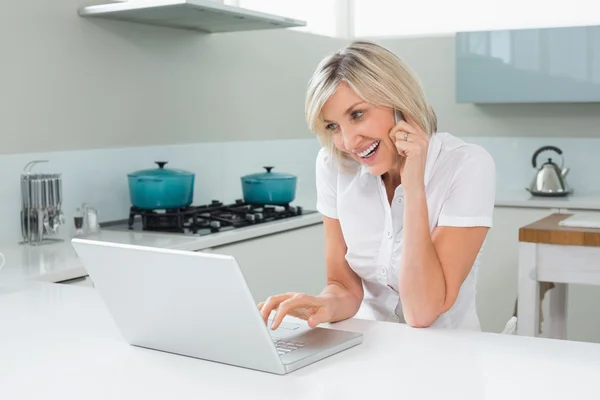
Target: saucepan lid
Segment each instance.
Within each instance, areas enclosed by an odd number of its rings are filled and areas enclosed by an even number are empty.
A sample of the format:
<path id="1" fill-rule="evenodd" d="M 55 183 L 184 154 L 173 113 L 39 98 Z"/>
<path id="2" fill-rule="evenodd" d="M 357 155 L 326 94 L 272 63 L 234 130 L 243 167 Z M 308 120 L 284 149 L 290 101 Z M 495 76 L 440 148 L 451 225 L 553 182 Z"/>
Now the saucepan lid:
<path id="1" fill-rule="evenodd" d="M 265 166 L 266 172 L 250 174 L 243 177 L 245 179 L 273 180 L 290 180 L 298 178 L 294 175 L 287 173 L 271 172 L 274 167 L 270 166 Z"/>
<path id="2" fill-rule="evenodd" d="M 129 177 L 137 177 L 142 176 L 146 177 L 150 176 L 157 177 L 172 177 L 193 176 L 194 173 L 180 169 L 163 168 L 169 162 L 161 161 L 157 161 L 156 164 L 158 164 L 158 168 L 141 170 L 133 172 L 128 174 Z"/>

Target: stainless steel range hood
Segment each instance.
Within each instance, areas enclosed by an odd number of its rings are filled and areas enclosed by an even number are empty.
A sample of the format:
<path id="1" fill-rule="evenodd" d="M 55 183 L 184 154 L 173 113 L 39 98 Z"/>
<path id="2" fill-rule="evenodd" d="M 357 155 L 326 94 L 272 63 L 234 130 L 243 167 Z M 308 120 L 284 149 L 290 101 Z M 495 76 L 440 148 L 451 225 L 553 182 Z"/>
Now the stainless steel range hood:
<path id="1" fill-rule="evenodd" d="M 209 33 L 275 29 L 306 26 L 306 22 L 289 18 L 264 13 L 223 4 L 210 0 L 132 0 L 128 1 L 87 6 L 79 9 L 79 16 L 92 18 L 100 18 L 176 28 L 194 30 Z"/>

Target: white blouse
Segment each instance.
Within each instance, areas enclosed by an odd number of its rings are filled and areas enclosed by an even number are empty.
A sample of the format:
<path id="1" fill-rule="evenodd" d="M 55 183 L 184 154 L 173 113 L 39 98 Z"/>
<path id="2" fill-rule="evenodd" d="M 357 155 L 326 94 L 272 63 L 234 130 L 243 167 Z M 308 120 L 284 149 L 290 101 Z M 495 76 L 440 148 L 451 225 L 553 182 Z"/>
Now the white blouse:
<path id="1" fill-rule="evenodd" d="M 398 291 L 398 271 L 402 255 L 403 219 L 404 196 L 402 184 L 396 188 L 391 206 L 388 201 L 382 178 L 373 176 L 362 166 L 351 172 L 339 170 L 335 161 L 325 149 L 321 149 L 316 160 L 317 208 L 323 215 L 339 220 L 347 248 L 346 259 L 349 265 L 363 280 L 364 298 L 356 318 L 403 322 L 402 308 Z M 492 226 L 496 182 L 495 177 L 495 164 L 490 154 L 483 147 L 468 143 L 448 133 L 433 134 L 429 143 L 425 173 L 425 186 L 429 215 L 430 232 L 437 226 Z M 431 327 L 481 330 L 476 310 L 476 283 L 481 253 L 481 249 L 474 264 L 461 287 L 456 301 L 450 310 L 440 316 Z"/>

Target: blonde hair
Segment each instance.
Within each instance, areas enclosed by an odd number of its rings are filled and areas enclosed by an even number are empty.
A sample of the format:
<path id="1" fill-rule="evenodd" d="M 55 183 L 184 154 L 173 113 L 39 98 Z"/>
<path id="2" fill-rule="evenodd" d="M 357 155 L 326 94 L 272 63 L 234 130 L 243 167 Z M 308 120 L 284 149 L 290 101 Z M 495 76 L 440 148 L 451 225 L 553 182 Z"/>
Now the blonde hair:
<path id="1" fill-rule="evenodd" d="M 350 157 L 335 147 L 331 133 L 325 129 L 326 125 L 322 115 L 322 109 L 327 100 L 332 96 L 340 83 L 345 82 L 365 101 L 374 105 L 395 108 L 413 120 L 430 136 L 437 131 L 437 116 L 427 101 L 419 80 L 412 70 L 392 52 L 372 42 L 355 41 L 342 49 L 337 51 L 323 59 L 318 65 L 309 82 L 305 105 L 305 116 L 310 130 L 317 135 L 322 145 L 341 163 Z"/>

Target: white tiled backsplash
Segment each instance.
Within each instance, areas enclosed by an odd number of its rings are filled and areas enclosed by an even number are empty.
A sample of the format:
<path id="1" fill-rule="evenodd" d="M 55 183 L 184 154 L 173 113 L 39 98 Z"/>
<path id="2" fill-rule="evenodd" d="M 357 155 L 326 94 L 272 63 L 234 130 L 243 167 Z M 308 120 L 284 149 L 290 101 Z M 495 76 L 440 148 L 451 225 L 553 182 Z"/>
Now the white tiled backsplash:
<path id="1" fill-rule="evenodd" d="M 0 242 L 16 242 L 21 240 L 19 219 L 20 205 L 20 172 L 28 162 L 35 159 L 47 159 L 50 163 L 40 164 L 33 170 L 41 172 L 61 172 L 63 177 L 64 212 L 67 219 L 67 229 L 62 228 L 62 235 L 71 235 L 73 211 L 84 202 L 88 203 L 98 209 L 100 221 L 126 218 L 130 205 L 126 173 L 155 167 L 154 161 L 168 161 L 167 167 L 186 169 L 196 173 L 194 204 L 201 204 L 215 200 L 227 202 L 242 198 L 240 176 L 263 171 L 262 166 L 275 166 L 274 170 L 298 175 L 297 197 L 294 203 L 305 208 L 315 208 L 314 171 L 315 157 L 319 149 L 319 142 L 313 138 L 306 139 L 188 144 L 183 145 L 19 154 L 0 156 L 0 175 L 4 186 L 0 193 Z M 567 166 L 572 168 L 567 180 L 577 193 L 600 192 L 600 174 L 596 173 L 600 146 L 600 139 L 493 137 L 468 137 L 464 140 L 483 145 L 496 160 L 498 192 L 520 190 L 528 186 L 535 171 L 531 164 L 531 156 L 540 146 L 553 145 L 563 150 Z M 541 162 L 549 156 L 556 157 L 548 153 L 539 157 Z"/>
<path id="2" fill-rule="evenodd" d="M 479 144 L 486 148 L 491 154 L 496 162 L 497 178 L 497 188 L 498 192 L 523 190 L 529 186 L 536 171 L 533 167 L 531 162 L 534 152 L 540 147 L 550 145 L 557 147 L 563 151 L 564 167 L 569 167 L 570 171 L 566 178 L 568 184 L 574 189 L 574 193 L 600 193 L 600 176 L 597 172 L 600 166 L 598 155 L 600 154 L 600 139 L 592 138 L 559 138 L 553 137 L 549 138 L 525 137 L 467 137 L 467 141 Z M 550 158 L 560 166 L 561 157 L 552 151 L 546 151 L 538 156 L 538 167 Z"/>

